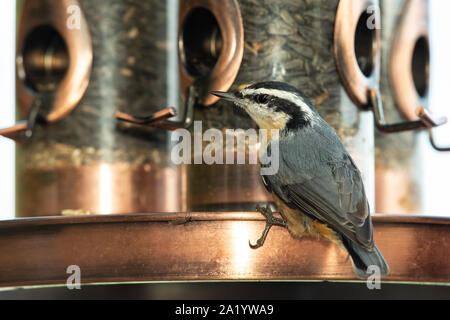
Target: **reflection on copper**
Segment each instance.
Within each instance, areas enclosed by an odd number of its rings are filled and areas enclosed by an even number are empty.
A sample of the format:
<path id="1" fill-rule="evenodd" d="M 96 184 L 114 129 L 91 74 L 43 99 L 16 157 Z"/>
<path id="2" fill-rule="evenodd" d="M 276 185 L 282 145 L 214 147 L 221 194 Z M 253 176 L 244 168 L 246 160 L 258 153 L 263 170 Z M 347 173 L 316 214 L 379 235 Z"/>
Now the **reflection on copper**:
<path id="1" fill-rule="evenodd" d="M 70 6 L 80 6 L 77 0 L 35 0 L 24 2 L 18 32 L 16 53 L 17 51 L 17 59 L 16 86 L 18 101 L 18 107 L 23 117 L 27 115 L 36 96 L 37 92 L 31 90 L 27 85 L 27 75 L 25 71 L 25 63 L 28 59 L 24 59 L 23 55 L 27 37 L 31 32 L 42 26 L 49 26 L 58 32 L 64 41 L 67 48 L 70 59 L 67 71 L 62 81 L 55 90 L 53 104 L 50 111 L 46 117 L 46 121 L 50 123 L 56 122 L 72 111 L 77 105 L 83 96 L 88 86 L 93 58 L 92 45 L 87 23 L 82 12 L 80 10 L 80 29 L 74 29 L 72 30 L 67 27 L 67 8 Z M 60 59 L 56 59 L 52 65 L 57 66 L 65 63 Z"/>
<path id="2" fill-rule="evenodd" d="M 221 211 L 225 210 L 232 211 L 255 210 L 257 204 L 269 203 L 273 201 L 272 196 L 266 189 L 261 180 L 261 170 L 257 163 L 259 152 L 257 145 L 246 144 L 245 146 L 235 145 L 236 141 L 227 138 L 225 142 L 226 146 L 223 151 L 224 164 L 198 165 L 193 165 L 189 166 L 188 175 L 188 181 L 190 181 L 188 199 L 188 209 L 191 211 Z M 200 147 L 196 150 L 193 150 L 193 155 L 192 164 L 196 160 L 201 163 L 204 150 Z M 194 139 L 198 139 L 196 145 L 201 146 L 202 136 L 194 136 Z M 245 157 L 238 157 L 238 149 L 245 152 L 239 152 L 240 156 L 244 155 Z M 251 159 L 255 160 L 252 165 Z M 242 161 L 240 165 L 238 161 Z"/>
<path id="3" fill-rule="evenodd" d="M 141 165 L 119 162 L 117 163 L 96 163 L 74 167 L 70 166 L 58 167 L 50 167 L 46 169 L 25 169 L 20 171 L 17 178 L 22 181 L 17 190 L 18 199 L 27 199 L 27 201 L 18 201 L 16 207 L 17 217 L 56 216 L 60 215 L 65 210 L 83 210 L 96 214 L 130 214 L 142 212 L 174 212 L 181 211 L 181 200 L 178 196 L 181 188 L 180 173 L 181 168 L 177 167 L 162 168 L 156 164 L 150 163 Z"/>
<path id="4" fill-rule="evenodd" d="M 209 94 L 210 91 L 221 91 L 225 92 L 229 90 L 237 76 L 243 58 L 244 48 L 244 30 L 242 18 L 237 0 L 225 0 L 221 1 L 211 0 L 180 0 L 179 21 L 179 38 L 182 39 L 183 29 L 184 22 L 193 9 L 198 8 L 206 8 L 213 14 L 218 24 L 222 34 L 221 51 L 216 64 L 207 77 L 201 78 L 194 78 L 186 71 L 181 60 L 183 56 L 183 45 L 182 40 L 180 40 L 179 69 L 180 69 L 181 87 L 182 93 L 186 92 L 186 89 L 195 83 L 202 83 L 204 87 L 198 102 L 203 105 L 210 106 L 219 100 L 219 98 Z"/>
<path id="5" fill-rule="evenodd" d="M 115 194 L 112 189 L 113 188 L 112 179 L 112 175 L 111 168 L 106 164 L 101 164 L 99 171 L 99 205 L 98 214 L 109 214 L 113 213 L 112 200 L 112 196 Z"/>
<path id="6" fill-rule="evenodd" d="M 322 243 L 327 248 L 321 252 L 324 256 L 324 262 L 319 271 L 324 274 L 329 274 L 333 272 L 334 266 L 341 264 L 347 264 L 352 263 L 348 254 L 344 249 L 330 243 Z"/>
<path id="7" fill-rule="evenodd" d="M 187 170 L 186 166 L 183 166 L 182 168 L 181 179 L 181 192 L 182 196 L 180 200 L 180 201 L 182 204 L 182 211 L 184 212 L 188 211 L 187 202 L 188 204 L 188 187 L 187 174 Z"/>
<path id="8" fill-rule="evenodd" d="M 265 203 L 273 201 L 270 193 L 268 193 L 261 181 L 260 170 L 257 165 L 207 165 L 203 166 L 193 166 L 189 172 L 190 178 L 195 178 L 195 184 L 190 184 L 191 191 L 189 197 L 189 208 L 199 210 L 204 210 L 210 208 L 229 208 L 230 210 L 234 206 L 240 207 L 248 205 L 250 209 L 254 209 L 258 203 Z"/>
<path id="9" fill-rule="evenodd" d="M 248 244 L 249 238 L 249 234 L 247 226 L 245 223 L 235 223 L 232 227 L 230 237 L 231 242 L 232 240 L 233 246 L 232 250 L 233 256 L 233 262 L 234 272 L 237 274 L 243 274 L 249 271 L 253 267 L 250 263 L 250 248 Z"/>
<path id="10" fill-rule="evenodd" d="M 186 205 L 185 198 L 182 193 L 182 184 L 185 177 L 183 167 L 176 167 L 172 168 L 168 168 L 159 172 L 158 178 L 165 182 L 160 186 L 161 190 L 161 194 L 165 195 L 161 200 L 165 201 L 162 204 L 166 212 L 172 212 L 183 211 L 183 207 L 181 207 Z M 174 174 L 176 171 L 177 175 Z"/>
<path id="11" fill-rule="evenodd" d="M 410 275 L 409 281 L 420 283 L 422 278 L 426 275 L 431 278 L 437 275 L 433 269 L 441 263 L 443 268 L 450 262 L 448 258 L 435 256 L 440 254 L 440 250 L 433 247 L 434 237 L 427 239 L 425 237 L 429 236 L 429 232 L 435 232 L 439 233 L 439 226 L 434 226 L 425 231 L 423 227 L 419 228 L 419 225 L 412 225 L 404 224 L 401 229 L 394 224 L 388 224 L 383 228 L 377 229 L 375 240 L 378 246 L 381 239 L 391 239 L 391 244 L 386 246 L 382 252 L 385 258 L 389 261 L 390 275 L 393 279 L 406 275 Z M 441 278 L 441 281 L 450 283 L 450 278 L 444 279 Z M 444 247 L 450 245 L 448 242 Z"/>

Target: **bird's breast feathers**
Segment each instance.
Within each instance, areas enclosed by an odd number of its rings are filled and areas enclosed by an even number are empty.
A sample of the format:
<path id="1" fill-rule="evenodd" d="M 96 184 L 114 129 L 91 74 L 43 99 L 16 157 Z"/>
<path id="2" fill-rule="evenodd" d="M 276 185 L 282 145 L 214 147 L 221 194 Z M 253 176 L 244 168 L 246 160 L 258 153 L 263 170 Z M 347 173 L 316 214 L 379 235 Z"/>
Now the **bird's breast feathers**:
<path id="1" fill-rule="evenodd" d="M 313 237 L 317 239 L 323 238 L 330 241 L 334 243 L 340 247 L 343 247 L 342 243 L 337 233 L 326 225 L 322 223 L 317 220 L 311 218 L 304 214 L 299 210 L 293 209 L 287 206 L 282 199 L 280 199 L 274 192 L 273 197 L 278 209 L 283 217 L 287 223 L 288 229 L 292 235 L 296 238 L 300 238 L 308 236 Z"/>

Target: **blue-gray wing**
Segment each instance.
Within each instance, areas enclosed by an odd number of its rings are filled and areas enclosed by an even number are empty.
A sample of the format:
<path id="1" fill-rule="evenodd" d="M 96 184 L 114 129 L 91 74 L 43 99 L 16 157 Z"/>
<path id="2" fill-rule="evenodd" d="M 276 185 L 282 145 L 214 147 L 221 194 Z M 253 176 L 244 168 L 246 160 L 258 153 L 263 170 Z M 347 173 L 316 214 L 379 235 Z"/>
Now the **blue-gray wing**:
<path id="1" fill-rule="evenodd" d="M 274 175 L 267 175 L 263 177 L 267 187 L 291 207 L 298 209 L 304 213 L 325 223 L 348 238 L 369 249 L 373 247 L 372 225 L 370 215 L 370 211 L 360 172 L 335 133 L 331 128 L 317 128 L 306 130 L 299 130 L 298 134 L 292 134 L 280 140 L 279 145 L 280 162 L 278 172 Z"/>

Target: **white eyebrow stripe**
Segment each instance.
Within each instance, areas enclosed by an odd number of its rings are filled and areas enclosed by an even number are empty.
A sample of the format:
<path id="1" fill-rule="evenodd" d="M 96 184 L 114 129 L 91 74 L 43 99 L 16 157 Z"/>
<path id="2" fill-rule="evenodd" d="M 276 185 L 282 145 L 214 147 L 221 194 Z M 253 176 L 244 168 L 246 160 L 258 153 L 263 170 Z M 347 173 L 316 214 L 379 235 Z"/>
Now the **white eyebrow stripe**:
<path id="1" fill-rule="evenodd" d="M 286 91 L 275 89 L 260 88 L 258 89 L 245 89 L 241 92 L 245 95 L 252 95 L 265 94 L 273 96 L 290 102 L 298 106 L 305 113 L 306 117 L 308 117 L 311 122 L 314 122 L 315 116 L 311 109 L 305 101 L 298 95 L 294 93 Z"/>

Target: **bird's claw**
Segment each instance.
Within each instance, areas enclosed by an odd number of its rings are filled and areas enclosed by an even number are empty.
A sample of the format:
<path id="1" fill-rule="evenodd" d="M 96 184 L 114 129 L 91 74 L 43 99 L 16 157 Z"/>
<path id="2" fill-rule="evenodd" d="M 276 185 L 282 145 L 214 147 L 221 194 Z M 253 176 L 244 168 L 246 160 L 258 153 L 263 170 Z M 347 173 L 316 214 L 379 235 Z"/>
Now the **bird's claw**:
<path id="1" fill-rule="evenodd" d="M 255 250 L 261 248 L 264 244 L 267 237 L 268 233 L 270 230 L 272 226 L 271 224 L 267 223 L 266 224 L 265 230 L 264 230 L 262 235 L 257 241 L 255 245 L 252 245 L 250 241 L 249 240 L 249 245 L 251 249 Z"/>
<path id="2" fill-rule="evenodd" d="M 266 219 L 267 224 L 274 226 L 286 227 L 286 222 L 282 219 L 277 218 L 273 216 L 273 213 L 269 205 L 268 205 L 265 207 L 259 205 L 256 207 L 256 211 L 261 213 Z"/>
<path id="3" fill-rule="evenodd" d="M 255 245 L 252 244 L 250 240 L 249 241 L 249 247 L 254 250 L 256 250 L 263 246 L 264 243 L 260 243 L 262 242 L 260 238 L 256 243 Z"/>
<path id="4" fill-rule="evenodd" d="M 261 237 L 257 240 L 256 244 L 254 246 L 249 240 L 249 244 L 250 248 L 255 250 L 261 248 L 264 244 L 268 234 L 272 226 L 277 226 L 286 227 L 286 223 L 284 220 L 273 217 L 273 213 L 269 206 L 263 207 L 258 205 L 256 209 L 259 212 L 266 218 L 266 226 Z"/>

